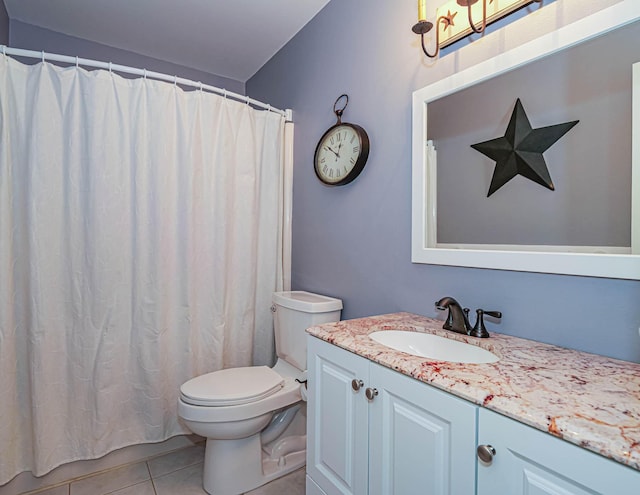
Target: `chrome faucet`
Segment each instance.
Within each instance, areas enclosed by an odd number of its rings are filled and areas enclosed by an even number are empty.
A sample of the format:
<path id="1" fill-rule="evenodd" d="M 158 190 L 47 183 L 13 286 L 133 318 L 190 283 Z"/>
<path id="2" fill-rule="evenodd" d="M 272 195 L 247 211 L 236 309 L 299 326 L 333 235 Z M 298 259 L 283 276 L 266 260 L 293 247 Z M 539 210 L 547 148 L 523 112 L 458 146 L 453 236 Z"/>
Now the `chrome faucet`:
<path id="1" fill-rule="evenodd" d="M 435 303 L 437 309 L 442 310 L 449 309 L 447 318 L 443 326 L 444 329 L 453 331 L 459 333 L 481 338 L 486 338 L 490 336 L 484 325 L 484 314 L 497 318 L 501 318 L 503 314 L 499 311 L 487 311 L 480 309 L 476 309 L 477 318 L 475 326 L 471 327 L 468 317 L 469 313 L 469 308 L 464 308 L 453 298 L 448 296 L 441 299 Z"/>

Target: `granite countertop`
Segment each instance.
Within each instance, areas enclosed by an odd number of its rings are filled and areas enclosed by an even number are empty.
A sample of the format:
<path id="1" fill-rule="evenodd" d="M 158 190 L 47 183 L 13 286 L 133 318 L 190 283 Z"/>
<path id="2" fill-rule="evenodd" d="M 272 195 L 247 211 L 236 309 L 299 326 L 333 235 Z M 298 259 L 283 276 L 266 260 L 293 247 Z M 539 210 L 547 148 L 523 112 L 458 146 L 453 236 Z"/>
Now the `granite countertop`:
<path id="1" fill-rule="evenodd" d="M 311 327 L 306 331 L 316 337 L 450 393 L 636 469 L 640 471 L 640 364 L 628 362 L 492 332 L 489 339 L 474 338 L 442 329 L 443 321 L 408 313 L 396 313 L 344 321 Z M 467 364 L 428 360 L 388 348 L 368 338 L 368 334 L 375 331 L 392 329 L 415 330 L 474 344 L 493 352 L 500 358 L 499 362 L 488 364 Z"/>

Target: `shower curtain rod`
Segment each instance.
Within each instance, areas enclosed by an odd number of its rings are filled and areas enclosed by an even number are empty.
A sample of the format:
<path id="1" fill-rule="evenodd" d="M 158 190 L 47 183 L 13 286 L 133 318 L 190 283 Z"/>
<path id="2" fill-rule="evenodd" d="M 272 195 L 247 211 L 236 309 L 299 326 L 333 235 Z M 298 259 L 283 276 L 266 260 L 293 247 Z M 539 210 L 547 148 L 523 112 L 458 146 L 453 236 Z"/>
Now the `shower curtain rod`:
<path id="1" fill-rule="evenodd" d="M 89 59 L 56 54 L 47 53 L 43 51 L 28 50 L 8 47 L 5 45 L 0 45 L 0 51 L 5 55 L 41 59 L 43 63 L 47 60 L 96 68 L 109 70 L 110 72 L 114 71 L 151 78 L 164 81 L 205 90 L 255 106 L 284 116 L 287 121 L 291 122 L 293 119 L 292 109 L 281 110 L 247 96 L 242 95 L 200 82 L 157 72 L 116 64 Z"/>

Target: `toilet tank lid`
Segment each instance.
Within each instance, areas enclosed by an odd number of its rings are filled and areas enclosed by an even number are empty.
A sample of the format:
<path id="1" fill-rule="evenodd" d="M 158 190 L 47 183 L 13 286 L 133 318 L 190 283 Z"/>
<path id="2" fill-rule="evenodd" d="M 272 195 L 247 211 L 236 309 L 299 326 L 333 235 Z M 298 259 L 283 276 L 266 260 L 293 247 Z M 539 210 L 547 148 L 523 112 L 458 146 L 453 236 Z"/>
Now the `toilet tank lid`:
<path id="1" fill-rule="evenodd" d="M 342 300 L 304 291 L 285 291 L 283 292 L 275 292 L 273 295 L 273 302 L 278 305 L 291 309 L 311 313 L 321 313 L 339 310 L 343 309 Z"/>

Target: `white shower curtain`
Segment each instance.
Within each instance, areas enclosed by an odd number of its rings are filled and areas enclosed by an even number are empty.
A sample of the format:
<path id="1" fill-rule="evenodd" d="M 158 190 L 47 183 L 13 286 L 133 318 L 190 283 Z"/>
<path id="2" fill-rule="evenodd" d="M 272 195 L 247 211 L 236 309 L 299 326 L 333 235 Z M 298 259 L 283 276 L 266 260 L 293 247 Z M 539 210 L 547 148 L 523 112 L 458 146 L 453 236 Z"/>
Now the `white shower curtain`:
<path id="1" fill-rule="evenodd" d="M 187 92 L 171 84 L 145 79 L 126 79 L 106 71 L 86 71 L 78 67 L 62 68 L 46 63 L 29 66 L 0 55 L 0 485 L 24 470 L 39 476 L 65 462 L 98 457 L 126 445 L 163 440 L 188 431 L 180 424 L 175 410 L 180 385 L 193 376 L 225 367 L 272 363 L 273 350 L 270 306 L 273 290 L 283 290 L 283 218 L 283 151 L 284 119 L 279 115 L 197 90 Z"/>

